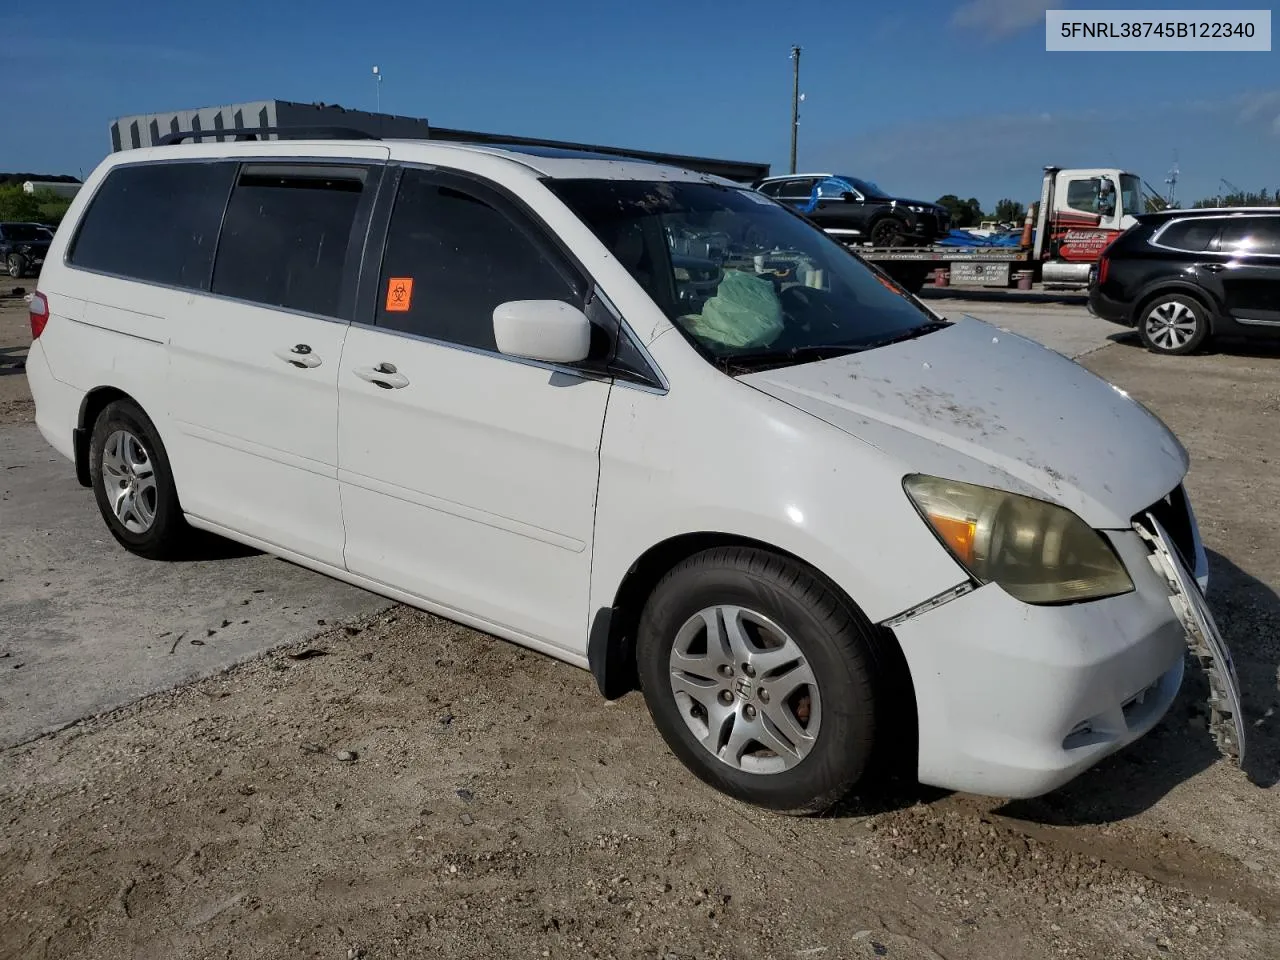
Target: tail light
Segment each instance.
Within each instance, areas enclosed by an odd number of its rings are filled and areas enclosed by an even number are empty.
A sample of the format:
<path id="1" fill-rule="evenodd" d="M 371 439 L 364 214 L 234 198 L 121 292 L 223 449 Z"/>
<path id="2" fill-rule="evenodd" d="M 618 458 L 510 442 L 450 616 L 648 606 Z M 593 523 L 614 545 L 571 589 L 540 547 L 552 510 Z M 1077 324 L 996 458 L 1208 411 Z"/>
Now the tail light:
<path id="1" fill-rule="evenodd" d="M 46 297 L 38 291 L 32 294 L 29 307 L 29 318 L 32 340 L 38 339 L 43 332 L 49 319 L 49 309 Z"/>
<path id="2" fill-rule="evenodd" d="M 1110 258 L 1104 253 L 1099 260 L 1097 277 L 1099 286 L 1104 284 L 1108 278 Z"/>

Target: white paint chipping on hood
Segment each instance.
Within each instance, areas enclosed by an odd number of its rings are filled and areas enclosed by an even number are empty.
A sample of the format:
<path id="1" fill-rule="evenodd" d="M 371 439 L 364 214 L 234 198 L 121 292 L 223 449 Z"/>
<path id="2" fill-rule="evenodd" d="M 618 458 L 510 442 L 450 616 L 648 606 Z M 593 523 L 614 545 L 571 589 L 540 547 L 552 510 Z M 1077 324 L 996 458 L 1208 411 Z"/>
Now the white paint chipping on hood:
<path id="1" fill-rule="evenodd" d="M 1186 451 L 1164 424 L 1127 395 L 1074 362 L 1030 340 L 967 317 L 949 327 L 914 339 L 848 356 L 741 376 L 743 382 L 834 425 L 904 463 L 904 472 L 919 472 L 992 485 L 1056 502 L 1074 511 L 1094 528 L 1128 529 L 1130 518 L 1172 490 L 1183 478 L 1190 463 Z"/>

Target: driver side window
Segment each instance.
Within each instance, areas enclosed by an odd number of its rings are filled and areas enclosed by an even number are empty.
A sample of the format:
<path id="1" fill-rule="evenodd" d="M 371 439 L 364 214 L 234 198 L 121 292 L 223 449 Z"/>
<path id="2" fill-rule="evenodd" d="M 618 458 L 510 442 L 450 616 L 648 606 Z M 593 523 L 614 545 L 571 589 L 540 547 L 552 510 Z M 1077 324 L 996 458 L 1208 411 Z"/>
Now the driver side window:
<path id="1" fill-rule="evenodd" d="M 491 314 L 497 305 L 512 300 L 560 300 L 582 308 L 586 283 L 544 242 L 539 229 L 492 190 L 466 180 L 417 169 L 404 170 L 388 232 L 382 264 L 376 325 L 448 343 L 496 352 Z"/>
<path id="2" fill-rule="evenodd" d="M 1100 213 L 1099 204 L 1099 197 L 1101 182 L 1101 178 L 1093 178 L 1072 180 L 1068 183 L 1066 199 L 1066 206 L 1075 211 L 1096 215 Z"/>

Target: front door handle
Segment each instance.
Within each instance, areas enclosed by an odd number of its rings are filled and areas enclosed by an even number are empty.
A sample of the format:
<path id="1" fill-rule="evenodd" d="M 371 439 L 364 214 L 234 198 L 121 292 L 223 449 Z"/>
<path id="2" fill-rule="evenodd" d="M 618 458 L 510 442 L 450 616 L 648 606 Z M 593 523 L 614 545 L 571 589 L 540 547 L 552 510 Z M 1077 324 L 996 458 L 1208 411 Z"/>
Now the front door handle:
<path id="1" fill-rule="evenodd" d="M 309 344 L 298 344 L 288 349 L 280 349 L 275 352 L 275 356 L 283 361 L 300 368 L 315 368 L 322 364 L 321 358 L 312 353 Z"/>
<path id="2" fill-rule="evenodd" d="M 1204 264 L 1204 269 L 1210 272 L 1217 273 L 1221 272 L 1226 269 L 1227 265 L 1222 263 L 1215 263 Z"/>
<path id="3" fill-rule="evenodd" d="M 387 362 L 383 362 L 374 367 L 357 367 L 352 371 L 359 377 L 384 389 L 397 389 L 405 387 L 409 384 L 409 379 L 397 371 L 395 365 Z"/>

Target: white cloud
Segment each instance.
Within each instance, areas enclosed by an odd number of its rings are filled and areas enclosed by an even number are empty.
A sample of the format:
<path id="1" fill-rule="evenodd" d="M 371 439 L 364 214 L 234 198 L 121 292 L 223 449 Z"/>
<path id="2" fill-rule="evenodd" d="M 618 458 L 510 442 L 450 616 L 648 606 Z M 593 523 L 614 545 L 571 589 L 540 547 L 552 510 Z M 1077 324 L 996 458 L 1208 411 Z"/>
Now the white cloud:
<path id="1" fill-rule="evenodd" d="M 1066 4 L 1055 0 L 967 0 L 954 11 L 951 21 L 953 26 L 973 30 L 985 34 L 989 40 L 1008 36 L 1038 23 L 1044 24 L 1046 10 L 1061 8 Z"/>

